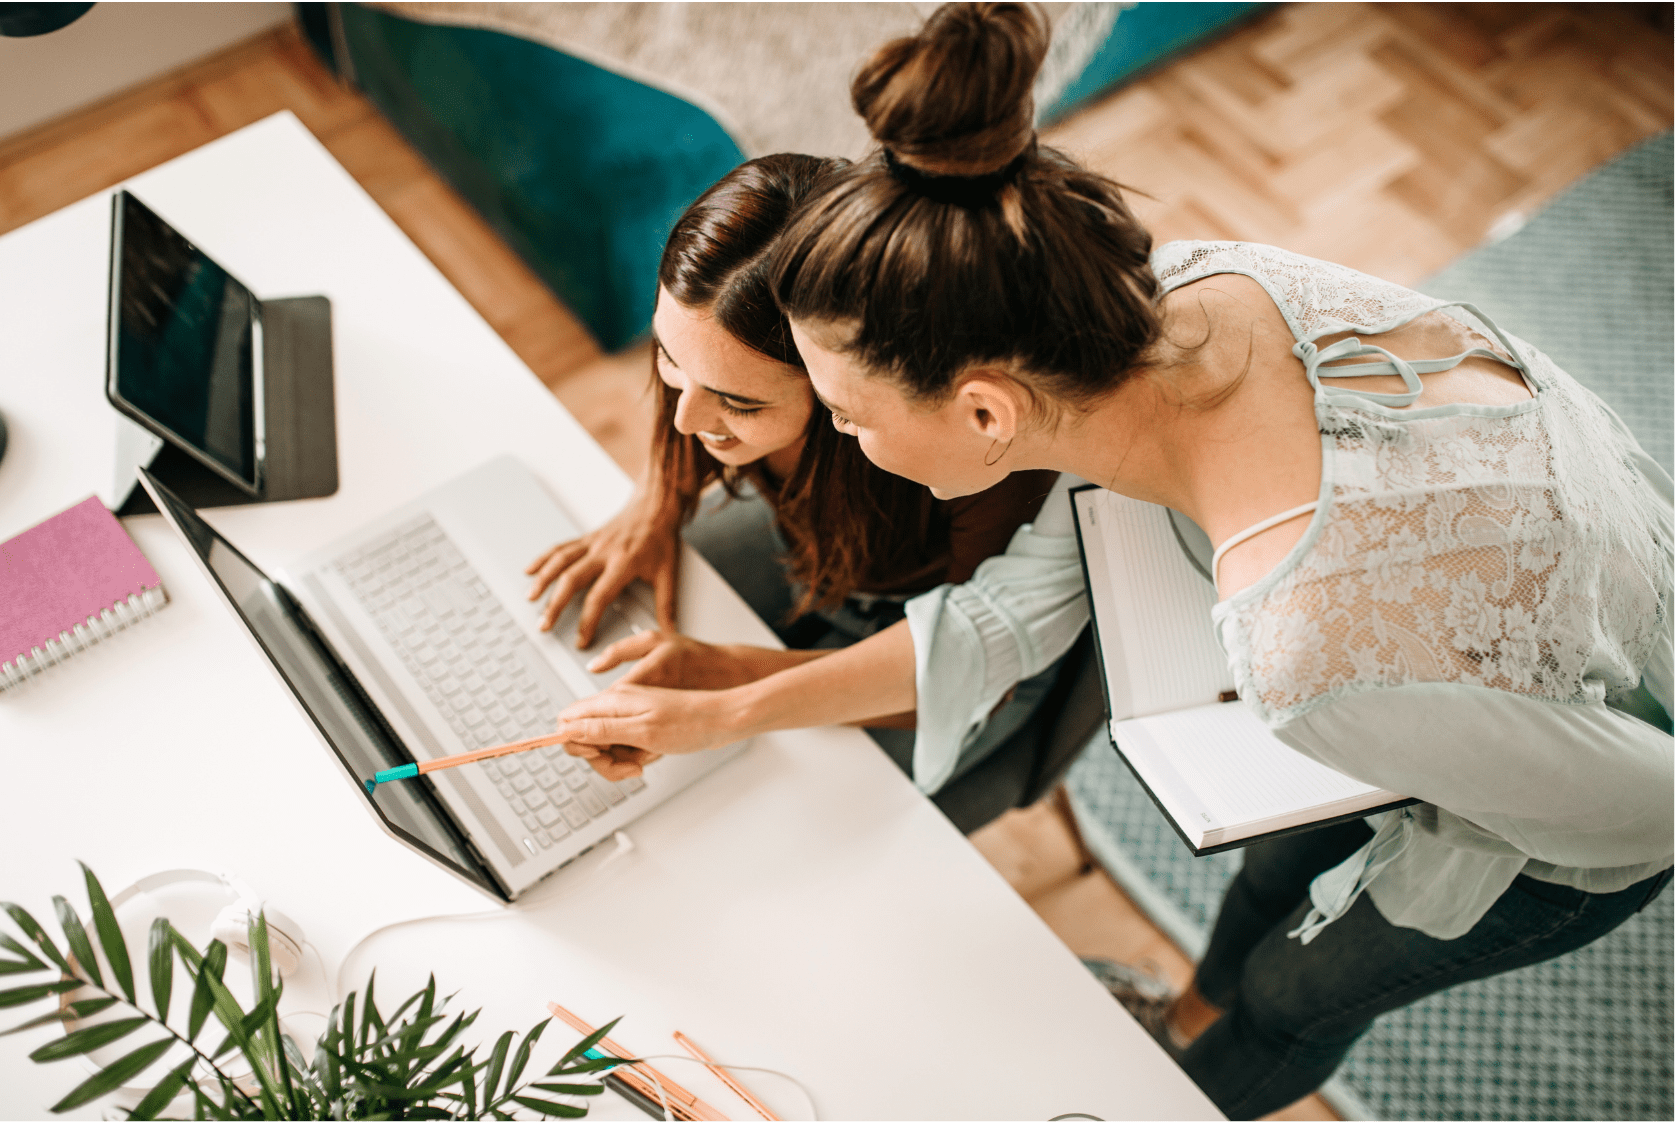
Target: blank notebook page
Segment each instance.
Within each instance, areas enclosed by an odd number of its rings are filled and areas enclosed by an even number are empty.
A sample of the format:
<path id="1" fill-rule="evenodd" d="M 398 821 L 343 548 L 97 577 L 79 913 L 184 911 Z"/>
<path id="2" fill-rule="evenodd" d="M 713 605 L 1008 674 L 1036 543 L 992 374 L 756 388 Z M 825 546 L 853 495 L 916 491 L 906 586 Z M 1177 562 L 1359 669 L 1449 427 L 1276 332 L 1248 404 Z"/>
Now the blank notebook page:
<path id="1" fill-rule="evenodd" d="M 1082 493 L 1092 505 L 1115 618 L 1101 620 L 1101 629 L 1111 630 L 1123 653 L 1123 671 L 1130 704 L 1116 709 L 1139 716 L 1214 702 L 1222 692 L 1233 689 L 1234 682 L 1210 616 L 1217 593 L 1185 557 L 1165 508 L 1105 491 Z"/>
<path id="2" fill-rule="evenodd" d="M 1135 720 L 1129 725 L 1138 726 L 1200 797 L 1218 827 L 1230 827 L 1286 815 L 1307 808 L 1365 796 L 1378 790 L 1318 763 L 1284 745 L 1239 702 L 1207 706 Z"/>

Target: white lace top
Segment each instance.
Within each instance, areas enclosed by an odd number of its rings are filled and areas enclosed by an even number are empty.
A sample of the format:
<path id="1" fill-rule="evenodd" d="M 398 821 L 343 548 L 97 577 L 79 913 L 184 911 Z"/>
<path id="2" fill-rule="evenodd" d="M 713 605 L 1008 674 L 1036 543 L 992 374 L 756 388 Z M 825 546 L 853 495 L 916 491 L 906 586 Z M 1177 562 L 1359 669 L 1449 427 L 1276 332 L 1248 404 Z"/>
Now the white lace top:
<path id="1" fill-rule="evenodd" d="M 1596 891 L 1618 890 L 1672 863 L 1673 739 L 1603 705 L 1646 679 L 1653 694 L 1672 711 L 1673 484 L 1604 404 L 1532 346 L 1509 336 L 1471 306 L 1449 304 L 1342 267 L 1256 244 L 1176 242 L 1160 248 L 1154 266 L 1167 291 L 1220 272 L 1246 275 L 1267 289 L 1287 323 L 1314 393 L 1323 451 L 1321 487 L 1313 519 L 1296 546 L 1267 577 L 1218 605 L 1213 614 L 1243 698 L 1288 744 L 1357 779 L 1424 799 L 1430 805 L 1388 813 L 1371 845 L 1314 884 L 1316 912 L 1300 933 L 1307 940 L 1367 889 L 1388 919 L 1448 939 L 1467 931 L 1519 872 Z M 1534 397 L 1514 405 L 1405 409 L 1421 387 L 1416 373 L 1448 368 L 1466 356 L 1411 364 L 1352 338 L 1320 351 L 1314 341 L 1330 334 L 1378 335 L 1439 308 L 1467 325 L 1487 343 L 1514 358 Z M 1328 358 L 1381 355 L 1379 362 L 1333 368 L 1335 378 L 1400 373 L 1410 392 L 1388 395 L 1323 385 L 1319 365 Z"/>
<path id="2" fill-rule="evenodd" d="M 1344 774 L 1424 802 L 1380 817 L 1372 843 L 1314 882 L 1306 940 L 1367 892 L 1388 921 L 1446 940 L 1465 934 L 1520 874 L 1596 892 L 1616 892 L 1673 864 L 1673 738 L 1604 704 L 1641 681 L 1672 715 L 1673 484 L 1605 405 L 1537 350 L 1469 311 L 1338 266 L 1255 244 L 1174 242 L 1157 249 L 1154 268 L 1168 290 L 1222 271 L 1248 275 L 1270 293 L 1291 331 L 1314 393 L 1324 448 L 1321 489 L 1310 528 L 1270 576 L 1216 607 L 1214 617 L 1243 696 L 1288 744 Z M 924 790 L 935 790 L 1006 690 L 1065 652 L 1089 618 L 1069 506 L 1058 496 L 964 586 L 943 586 L 906 605 L 917 654 L 918 713 L 915 771 Z M 1347 340 L 1319 351 L 1313 340 L 1348 331 L 1374 336 L 1438 308 L 1516 359 L 1535 397 L 1518 405 L 1395 409 L 1407 395 L 1369 395 L 1318 383 L 1317 367 L 1329 354 L 1368 353 Z M 1400 373 L 1410 386 L 1437 363 L 1390 364 L 1386 359 L 1366 373 Z"/>

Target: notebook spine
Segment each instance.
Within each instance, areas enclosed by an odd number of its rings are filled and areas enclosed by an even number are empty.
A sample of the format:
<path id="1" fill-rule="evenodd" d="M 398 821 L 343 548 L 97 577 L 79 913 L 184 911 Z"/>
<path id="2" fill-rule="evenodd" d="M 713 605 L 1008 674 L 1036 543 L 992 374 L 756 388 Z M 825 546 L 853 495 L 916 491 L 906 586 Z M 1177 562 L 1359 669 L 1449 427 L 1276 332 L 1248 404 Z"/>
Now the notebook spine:
<path id="1" fill-rule="evenodd" d="M 169 602 L 162 585 L 147 588 L 115 603 L 109 608 L 51 639 L 8 662 L 0 663 L 0 693 L 20 686 L 48 668 L 150 616 Z"/>

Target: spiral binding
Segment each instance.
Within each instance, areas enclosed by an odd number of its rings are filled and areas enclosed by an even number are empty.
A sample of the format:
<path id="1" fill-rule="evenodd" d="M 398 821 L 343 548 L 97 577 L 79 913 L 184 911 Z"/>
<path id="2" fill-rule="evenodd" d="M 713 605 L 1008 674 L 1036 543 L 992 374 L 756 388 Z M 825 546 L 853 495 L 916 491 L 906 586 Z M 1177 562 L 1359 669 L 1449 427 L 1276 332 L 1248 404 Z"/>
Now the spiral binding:
<path id="1" fill-rule="evenodd" d="M 19 687 L 44 670 L 150 616 L 168 603 L 168 596 L 160 585 L 148 588 L 117 602 L 81 623 L 8 662 L 0 663 L 0 692 Z"/>

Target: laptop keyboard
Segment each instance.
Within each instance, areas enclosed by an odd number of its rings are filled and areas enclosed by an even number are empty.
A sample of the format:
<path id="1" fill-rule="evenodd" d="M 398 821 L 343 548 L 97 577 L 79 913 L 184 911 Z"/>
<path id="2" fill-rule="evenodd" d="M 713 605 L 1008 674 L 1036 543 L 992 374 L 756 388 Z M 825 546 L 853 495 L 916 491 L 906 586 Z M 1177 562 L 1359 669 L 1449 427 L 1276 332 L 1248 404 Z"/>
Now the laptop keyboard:
<path id="1" fill-rule="evenodd" d="M 337 559 L 333 566 L 380 628 L 413 677 L 469 750 L 551 733 L 554 716 L 575 698 L 433 519 L 423 515 Z M 646 788 L 641 778 L 609 783 L 558 745 L 463 766 L 487 774 L 537 846 L 545 850 Z"/>

